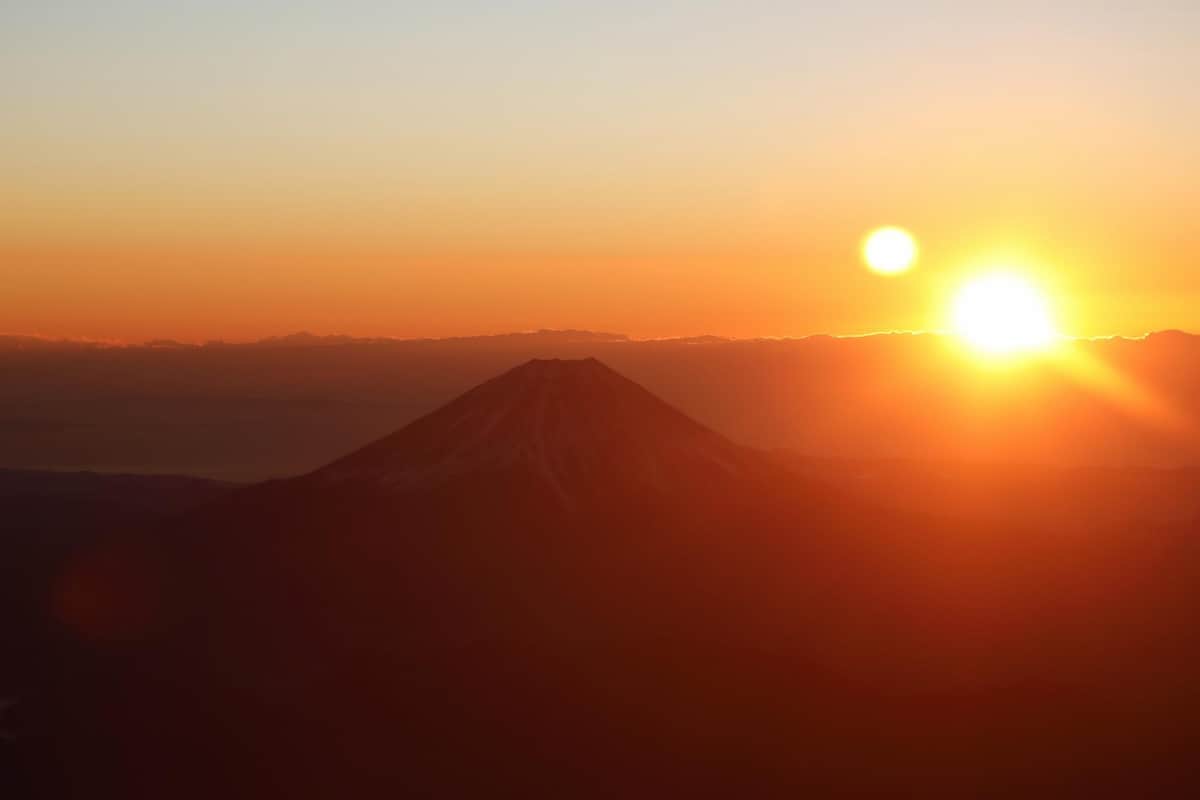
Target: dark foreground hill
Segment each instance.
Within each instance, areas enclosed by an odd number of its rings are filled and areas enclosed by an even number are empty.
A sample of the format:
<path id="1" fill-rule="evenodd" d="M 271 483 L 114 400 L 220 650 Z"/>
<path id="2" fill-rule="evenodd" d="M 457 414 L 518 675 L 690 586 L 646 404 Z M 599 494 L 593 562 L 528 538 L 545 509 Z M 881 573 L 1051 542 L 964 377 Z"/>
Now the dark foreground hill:
<path id="1" fill-rule="evenodd" d="M 69 576 L 80 559 L 115 552 L 112 543 L 211 502 L 232 490 L 232 485 L 187 477 L 0 470 L 0 630 L 3 634 L 0 662 L 0 797 L 21 797 L 36 790 L 37 796 L 56 796 L 61 788 L 48 739 L 32 736 L 35 730 L 46 736 L 44 714 L 48 699 L 44 693 L 54 685 L 43 680 L 60 666 L 67 680 L 73 665 L 62 662 L 62 645 L 72 642 L 76 635 L 63 627 L 57 613 L 64 576 Z M 117 585 L 110 586 L 114 597 L 120 596 L 120 560 L 110 560 Z"/>
<path id="2" fill-rule="evenodd" d="M 1200 729 L 1194 675 L 1200 563 L 1193 523 L 1020 518 L 985 512 L 953 517 L 878 509 L 851 491 L 799 476 L 771 456 L 733 444 L 594 360 L 531 362 L 485 383 L 432 414 L 313 473 L 234 492 L 159 529 L 111 535 L 72 563 L 56 583 L 55 608 L 64 631 L 32 691 L 27 759 L 53 794 L 96 797 L 625 796 L 1147 796 L 1183 792 L 1193 781 L 1191 745 Z"/>

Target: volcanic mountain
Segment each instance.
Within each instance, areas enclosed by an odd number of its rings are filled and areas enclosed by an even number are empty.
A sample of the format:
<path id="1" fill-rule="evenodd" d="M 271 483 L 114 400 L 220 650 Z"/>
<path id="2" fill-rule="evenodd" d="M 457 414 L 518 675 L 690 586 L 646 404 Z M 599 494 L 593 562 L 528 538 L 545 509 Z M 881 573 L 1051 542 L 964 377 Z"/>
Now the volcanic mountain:
<path id="1" fill-rule="evenodd" d="M 530 361 L 476 387 L 440 409 L 310 474 L 243 489 L 182 522 L 170 540 L 184 548 L 172 557 L 208 613 L 212 586 L 220 584 L 226 598 L 245 592 L 260 613 L 269 595 L 285 604 L 318 593 L 329 607 L 362 601 L 367 586 L 392 595 L 398 586 L 430 593 L 420 603 L 437 606 L 442 617 L 426 631 L 431 636 L 464 641 L 483 635 L 484 617 L 504 614 L 514 596 L 526 598 L 501 635 L 539 635 L 534 629 L 617 629 L 639 614 L 645 623 L 682 632 L 687 616 L 703 620 L 706 637 L 717 631 L 716 619 L 740 616 L 738 596 L 750 590 L 760 595 L 782 549 L 796 558 L 830 536 L 795 536 L 797 529 L 821 527 L 852 512 L 839 511 L 830 494 L 795 476 L 765 454 L 736 444 L 693 420 L 594 359 Z M 635 612 L 629 605 L 645 591 L 656 596 Z M 666 615 L 653 624 L 652 605 Z"/>
<path id="2" fill-rule="evenodd" d="M 479 386 L 440 409 L 394 433 L 309 475 L 303 482 L 310 487 L 358 486 L 394 492 L 430 489 L 477 476 L 534 483 L 569 508 L 620 489 L 629 492 L 673 492 L 682 484 L 719 486 L 723 481 L 746 481 L 778 470 L 767 465 L 761 455 L 736 445 L 680 413 L 649 392 L 592 358 L 580 360 L 533 360 Z"/>
<path id="3" fill-rule="evenodd" d="M 774 704 L 742 673 L 744 655 L 767 642 L 783 653 L 822 602 L 794 614 L 790 595 L 819 596 L 824 578 L 795 582 L 794 562 L 816 561 L 824 535 L 797 537 L 797 522 L 819 530 L 823 517 L 812 491 L 764 454 L 735 445 L 593 359 L 573 361 L 531 361 L 477 387 L 437 411 L 310 474 L 243 489 L 140 540 L 139 565 L 158 564 L 161 595 L 140 597 L 135 620 L 151 619 L 126 670 L 105 668 L 98 686 L 65 677 L 58 692 L 100 704 L 100 716 L 120 719 L 103 748 L 89 741 L 69 750 L 87 763 L 113 755 L 110 745 L 142 755 L 144 785 L 171 786 L 190 758 L 145 732 L 165 729 L 205 741 L 207 779 L 243 782 L 260 794 L 284 785 L 295 796 L 395 792 L 439 796 L 486 793 L 496 779 L 505 792 L 544 786 L 577 796 L 592 782 L 612 790 L 640 770 L 672 783 L 656 761 L 681 746 L 669 733 L 697 711 L 719 673 L 745 686 L 757 709 Z M 735 730 L 741 714 L 720 703 L 710 710 Z M 657 737 L 669 742 L 667 750 L 645 744 Z"/>

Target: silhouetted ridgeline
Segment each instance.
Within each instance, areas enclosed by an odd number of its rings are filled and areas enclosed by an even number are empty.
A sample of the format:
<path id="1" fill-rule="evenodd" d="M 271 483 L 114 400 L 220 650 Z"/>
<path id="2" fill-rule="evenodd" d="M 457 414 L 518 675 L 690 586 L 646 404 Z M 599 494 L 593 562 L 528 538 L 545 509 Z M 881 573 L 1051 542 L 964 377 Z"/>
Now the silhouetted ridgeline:
<path id="1" fill-rule="evenodd" d="M 0 346 L 0 466 L 184 473 L 241 480 L 281 477 L 311 469 L 428 412 L 491 375 L 532 358 L 599 358 L 702 422 L 742 443 L 768 448 L 789 448 L 809 458 L 886 458 L 1122 466 L 1200 464 L 1200 436 L 1179 429 L 1179 421 L 1200 419 L 1200 339 L 1174 331 L 1142 338 L 1081 341 L 1073 347 L 1107 368 L 1107 379 L 1088 385 L 1053 361 L 987 368 L 945 336 L 896 334 L 856 338 L 734 341 L 710 338 L 635 342 L 616 335 L 567 331 L 437 340 L 368 340 L 300 335 L 244 345 L 163 343 L 117 348 L 93 345 Z M 1138 394 L 1115 397 L 1113 375 Z M 1158 403 L 1149 414 L 1144 398 Z"/>

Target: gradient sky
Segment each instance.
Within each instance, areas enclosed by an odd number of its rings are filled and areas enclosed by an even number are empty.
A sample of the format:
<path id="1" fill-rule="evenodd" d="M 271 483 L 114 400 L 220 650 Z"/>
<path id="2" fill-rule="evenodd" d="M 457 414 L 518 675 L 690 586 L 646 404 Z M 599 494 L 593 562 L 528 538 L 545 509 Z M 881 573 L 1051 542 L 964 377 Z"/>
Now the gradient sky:
<path id="1" fill-rule="evenodd" d="M 793 335 L 943 327 L 952 290 L 971 273 L 999 263 L 1025 270 L 1054 295 L 1062 330 L 1078 335 L 1137 334 L 1156 328 L 1200 328 L 1200 2 L 1098 3 L 843 2 L 830 9 L 768 2 L 609 3 L 206 0 L 77 2 L 8 0 L 0 15 L 0 332 L 126 340 L 252 338 L 300 330 L 398 336 L 473 334 L 545 327 L 592 328 L 637 335 Z M 883 223 L 908 227 L 923 246 L 919 268 L 899 279 L 874 276 L 858 260 L 861 236 Z"/>

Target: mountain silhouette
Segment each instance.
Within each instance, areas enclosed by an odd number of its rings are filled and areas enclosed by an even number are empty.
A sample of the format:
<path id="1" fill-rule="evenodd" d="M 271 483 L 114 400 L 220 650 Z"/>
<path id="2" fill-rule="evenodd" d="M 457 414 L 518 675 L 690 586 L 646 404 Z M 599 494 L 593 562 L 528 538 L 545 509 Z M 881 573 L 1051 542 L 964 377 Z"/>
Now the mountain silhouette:
<path id="1" fill-rule="evenodd" d="M 394 492 L 429 488 L 474 475 L 516 474 L 538 483 L 569 507 L 616 489 L 671 492 L 682 481 L 744 479 L 767 469 L 760 455 L 736 445 L 680 413 L 649 392 L 593 358 L 578 360 L 533 360 L 475 388 L 439 410 L 374 443 L 313 473 L 305 480 L 311 485 L 357 484 Z"/>
<path id="2" fill-rule="evenodd" d="M 168 787 L 194 755 L 145 734 L 164 727 L 204 750 L 208 789 L 229 780 L 268 794 L 279 785 L 300 796 L 387 790 L 446 796 L 485 792 L 495 779 L 505 791 L 611 792 L 640 772 L 666 790 L 686 788 L 663 767 L 693 745 L 671 733 L 691 714 L 713 715 L 701 729 L 747 725 L 740 702 L 702 707 L 720 673 L 759 711 L 776 704 L 744 664 L 765 643 L 806 676 L 814 669 L 788 656 L 817 609 L 828 609 L 837 582 L 815 574 L 798 583 L 791 563 L 821 560 L 822 524 L 833 505 L 766 455 L 734 444 L 593 359 L 531 361 L 467 392 L 437 411 L 310 474 L 238 490 L 142 538 L 135 563 L 160 574 L 134 584 L 165 587 L 157 599 L 138 593 L 139 608 L 105 617 L 148 622 L 141 631 L 118 627 L 132 660 L 124 671 L 106 664 L 97 683 L 78 680 L 78 657 L 55 693 L 82 701 L 67 704 L 63 729 L 80 729 L 77 706 L 120 721 L 108 741 L 66 748 L 87 765 L 127 750 L 150 754 L 138 785 Z M 333 749 L 309 750 L 332 724 L 345 739 Z M 87 615 L 68 622 L 87 640 L 112 630 L 90 630 Z M 814 601 L 797 610 L 789 596 L 798 593 Z"/>
<path id="3" fill-rule="evenodd" d="M 319 585 L 350 598 L 371 575 L 390 588 L 401 578 L 422 586 L 438 575 L 455 588 L 434 599 L 444 614 L 500 609 L 490 592 L 545 593 L 545 610 L 593 615 L 586 626 L 620 628 L 632 597 L 645 588 L 656 594 L 679 582 L 659 606 L 677 627 L 702 597 L 686 588 L 704 581 L 705 637 L 739 605 L 718 593 L 746 591 L 753 585 L 743 567 L 786 546 L 794 555 L 828 537 L 823 534 L 796 540 L 795 532 L 855 514 L 838 510 L 832 492 L 794 474 L 766 454 L 736 444 L 686 416 L 595 359 L 532 360 L 478 386 L 438 410 L 309 474 L 235 491 L 183 522 L 171 540 L 185 549 L 173 557 L 198 583 L 197 595 L 208 610 L 208 581 L 222 583 L 228 596 L 238 579 L 247 593 L 302 575 L 302 595 Z M 624 596 L 609 595 L 613 580 L 625 580 Z M 536 627 L 547 620 L 540 610 L 523 621 Z M 461 620 L 457 629 L 466 639 L 472 623 Z M 439 621 L 428 633 L 441 637 L 446 629 Z M 567 599 L 578 590 L 592 595 Z"/>

